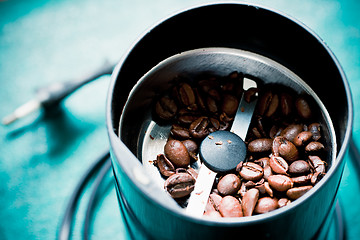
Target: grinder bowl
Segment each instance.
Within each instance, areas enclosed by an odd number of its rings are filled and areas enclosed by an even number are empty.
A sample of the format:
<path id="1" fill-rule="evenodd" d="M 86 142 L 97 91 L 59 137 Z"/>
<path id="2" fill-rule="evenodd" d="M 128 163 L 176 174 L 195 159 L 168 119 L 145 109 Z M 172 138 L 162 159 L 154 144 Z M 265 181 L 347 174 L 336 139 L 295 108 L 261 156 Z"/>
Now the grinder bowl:
<path id="1" fill-rule="evenodd" d="M 284 86 L 290 88 L 296 93 L 311 96 L 313 104 L 313 111 L 316 115 L 322 127 L 323 136 L 322 139 L 327 147 L 328 159 L 324 159 L 330 168 L 336 157 L 336 140 L 335 133 L 331 119 L 325 107 L 314 91 L 301 79 L 295 74 L 281 65 L 263 56 L 246 51 L 237 49 L 223 48 L 203 48 L 184 52 L 166 59 L 154 67 L 139 80 L 130 93 L 121 115 L 118 134 L 122 141 L 142 163 L 146 169 L 151 179 L 159 184 L 159 188 L 163 188 L 164 184 L 164 179 L 152 162 L 155 158 L 157 154 L 162 153 L 170 132 L 171 124 L 158 123 L 154 117 L 153 111 L 154 107 L 154 103 L 161 93 L 165 92 L 173 86 L 175 80 L 183 78 L 190 80 L 204 75 L 219 76 L 225 76 L 234 70 L 241 72 L 246 76 L 256 80 L 258 87 L 266 89 L 269 85 Z M 198 170 L 200 161 L 191 164 L 192 167 Z"/>
<path id="2" fill-rule="evenodd" d="M 295 239 L 307 239 L 313 237 L 333 208 L 343 167 L 343 156 L 348 140 L 352 114 L 351 101 L 345 76 L 332 54 L 320 40 L 302 25 L 278 13 L 262 8 L 239 4 L 216 4 L 192 9 L 174 16 L 159 25 L 141 39 L 128 55 L 114 70 L 113 79 L 109 94 L 108 107 L 108 129 L 112 148 L 113 166 L 117 189 L 122 195 L 149 236 L 156 238 L 180 238 L 193 237 L 222 238 L 240 234 L 257 238 L 270 238 L 291 237 Z M 144 129 L 151 132 L 147 119 L 150 115 L 137 113 L 147 109 L 156 92 L 161 92 L 160 87 L 166 88 L 166 84 L 158 84 L 164 81 L 158 73 L 167 71 L 166 80 L 173 79 L 168 75 L 180 73 L 184 70 L 189 73 L 211 71 L 219 75 L 226 75 L 234 69 L 262 80 L 284 84 L 300 92 L 305 92 L 313 97 L 317 103 L 326 127 L 328 146 L 332 146 L 331 165 L 326 176 L 303 198 L 299 199 L 289 206 L 270 213 L 251 217 L 234 219 L 226 218 L 219 220 L 193 218 L 185 214 L 159 186 L 153 183 L 153 179 L 135 155 L 139 155 L 139 147 L 146 143 L 142 142 Z M 240 38 L 237 33 L 229 36 L 226 31 L 230 31 L 236 22 L 235 14 L 256 17 L 255 21 L 241 26 L 246 30 Z M 181 38 L 173 41 L 173 46 L 167 47 L 162 45 L 164 34 L 169 34 L 170 29 L 177 29 L 181 35 L 193 37 L 194 41 Z M 166 57 L 171 57 L 154 68 L 136 85 L 137 79 Z M 211 17 L 216 11 L 217 21 L 224 28 L 211 28 L 213 22 Z M 324 84 L 329 84 L 321 80 L 325 79 L 340 88 L 325 91 Z M 267 24 L 272 24 L 275 32 L 272 38 L 265 34 L 269 32 Z M 205 49 L 189 51 L 172 57 L 176 53 L 193 49 L 203 46 Z M 341 112 L 335 109 L 334 103 L 346 106 Z M 210 28 L 217 37 L 208 39 Z M 337 101 L 328 98 L 330 94 L 338 97 Z M 187 59 L 187 64 L 181 63 L 181 59 Z M 119 132 L 119 120 L 122 113 L 122 119 Z M 128 94 L 131 100 L 125 104 Z M 153 228 L 154 221 L 159 227 Z M 211 46 L 222 48 L 205 48 Z M 197 62 L 199 57 L 204 61 Z M 330 119 L 335 123 L 333 128 Z M 242 61 L 247 64 L 237 64 Z M 312 58 L 305 59 L 305 55 Z M 196 24 L 186 25 L 193 22 Z M 335 142 L 339 143 L 337 148 Z"/>

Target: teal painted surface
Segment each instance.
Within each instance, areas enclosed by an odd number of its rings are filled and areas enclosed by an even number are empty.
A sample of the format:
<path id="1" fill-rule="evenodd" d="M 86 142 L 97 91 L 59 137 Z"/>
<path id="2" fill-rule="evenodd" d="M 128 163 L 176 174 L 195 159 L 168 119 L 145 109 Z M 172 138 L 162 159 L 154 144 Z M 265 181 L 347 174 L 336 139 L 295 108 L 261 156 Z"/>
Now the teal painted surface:
<path id="1" fill-rule="evenodd" d="M 212 1 L 181 0 L 173 1 L 159 0 L 150 2 L 145 0 L 107 0 L 103 1 L 87 0 L 9 0 L 0 2 L 0 114 L 1 118 L 25 102 L 31 99 L 36 88 L 57 81 L 62 81 L 81 76 L 97 68 L 106 60 L 115 63 L 148 28 L 167 16 L 190 6 Z M 108 148 L 108 142 L 105 125 L 105 100 L 110 76 L 105 76 L 98 80 L 84 87 L 64 101 L 61 111 L 49 116 L 42 113 L 36 113 L 8 127 L 0 126 L 1 141 L 0 146 L 0 239 L 54 239 L 69 198 L 78 181 L 94 160 Z M 260 4 L 279 10 L 303 22 L 312 29 L 327 43 L 342 65 L 348 78 L 353 96 L 355 111 L 355 118 L 353 131 L 357 145 L 360 146 L 360 114 L 358 110 L 360 105 L 360 20 L 358 14 L 360 10 L 360 2 L 356 0 L 339 1 L 331 0 L 309 1 L 261 0 L 248 2 Z M 92 239 L 128 238 L 118 207 L 115 191 L 109 175 L 108 183 L 103 190 L 103 198 L 98 201 L 92 227 Z M 348 156 L 340 191 L 339 198 L 344 206 L 351 206 L 351 211 L 345 211 L 345 217 L 349 239 L 357 239 L 360 234 L 360 207 L 355 204 L 360 202 L 359 175 L 358 177 Z M 90 192 L 86 191 L 76 216 L 73 239 L 81 239 L 82 224 L 86 205 Z"/>

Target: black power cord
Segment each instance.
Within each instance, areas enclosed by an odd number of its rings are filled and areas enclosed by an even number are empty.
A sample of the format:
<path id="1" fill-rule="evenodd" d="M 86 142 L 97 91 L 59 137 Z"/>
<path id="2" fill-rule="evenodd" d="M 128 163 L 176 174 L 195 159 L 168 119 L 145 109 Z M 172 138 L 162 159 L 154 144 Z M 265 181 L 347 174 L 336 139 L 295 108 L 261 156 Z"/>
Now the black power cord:
<path id="1" fill-rule="evenodd" d="M 17 108 L 14 112 L 6 116 L 2 120 L 3 125 L 8 125 L 19 119 L 24 117 L 33 112 L 42 108 L 46 110 L 51 110 L 57 107 L 62 100 L 77 90 L 81 87 L 97 79 L 102 76 L 107 74 L 111 74 L 115 66 L 106 61 L 102 66 L 91 74 L 77 78 L 67 81 L 53 83 L 47 86 L 37 89 L 35 98 L 27 102 L 21 106 Z"/>
<path id="2" fill-rule="evenodd" d="M 94 181 L 94 185 L 88 204 L 84 223 L 83 234 L 83 238 L 86 240 L 89 240 L 90 226 L 93 210 L 95 207 L 97 197 L 99 189 L 105 177 L 111 168 L 111 163 L 110 158 L 109 160 L 104 162 L 101 167 L 101 168 Z"/>
<path id="3" fill-rule="evenodd" d="M 95 161 L 82 177 L 79 182 L 74 191 L 70 199 L 65 212 L 58 234 L 58 240 L 66 240 L 70 239 L 70 235 L 72 230 L 74 214 L 76 210 L 79 199 L 85 187 L 90 180 L 97 171 L 102 168 L 104 164 L 110 162 L 110 155 L 109 150 Z"/>

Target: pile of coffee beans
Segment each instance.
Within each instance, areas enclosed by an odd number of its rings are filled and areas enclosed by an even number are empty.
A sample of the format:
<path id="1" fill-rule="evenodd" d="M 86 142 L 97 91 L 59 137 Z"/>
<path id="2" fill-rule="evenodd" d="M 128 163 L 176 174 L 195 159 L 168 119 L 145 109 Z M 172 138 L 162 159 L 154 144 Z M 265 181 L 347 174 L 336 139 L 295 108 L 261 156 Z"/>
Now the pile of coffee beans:
<path id="1" fill-rule="evenodd" d="M 195 80 L 191 80 L 184 78 L 177 79 L 173 87 L 157 99 L 154 105 L 154 117 L 160 124 L 164 123 L 172 125 L 169 137 L 163 153 L 159 153 L 153 162 L 165 179 L 164 189 L 176 200 L 182 200 L 187 199 L 194 188 L 198 172 L 190 166 L 198 159 L 198 152 L 200 143 L 209 133 L 220 130 L 230 130 L 242 93 L 247 101 L 251 101 L 257 93 L 258 103 L 252 119 L 246 140 L 247 148 L 247 158 L 238 165 L 235 171 L 224 174 L 218 174 L 216 179 L 205 210 L 204 215 L 215 217 L 241 217 L 265 213 L 287 205 L 300 197 L 312 188 L 326 173 L 326 165 L 327 151 L 322 142 L 321 125 L 315 121 L 318 117 L 312 101 L 305 95 L 300 95 L 285 87 L 274 85 L 262 85 L 259 89 L 251 88 L 244 92 L 243 87 L 243 73 L 233 72 L 224 77 L 210 76 L 201 76 Z"/>

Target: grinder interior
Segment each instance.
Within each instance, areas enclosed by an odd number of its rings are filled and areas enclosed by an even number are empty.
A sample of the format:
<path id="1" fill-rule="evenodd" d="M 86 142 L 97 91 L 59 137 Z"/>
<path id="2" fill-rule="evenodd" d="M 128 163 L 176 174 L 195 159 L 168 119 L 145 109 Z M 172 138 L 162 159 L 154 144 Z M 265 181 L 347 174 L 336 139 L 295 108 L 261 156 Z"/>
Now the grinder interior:
<path id="1" fill-rule="evenodd" d="M 154 99 L 174 85 L 174 79 L 184 76 L 191 80 L 202 74 L 209 74 L 217 76 L 225 76 L 234 71 L 242 72 L 246 77 L 256 80 L 260 89 L 265 84 L 273 84 L 282 85 L 290 88 L 299 94 L 305 94 L 311 97 L 315 105 L 313 111 L 318 113 L 318 117 L 317 121 L 322 125 L 322 134 L 324 144 L 328 153 L 328 158 L 324 159 L 327 163 L 330 169 L 336 158 L 336 141 L 335 132 L 329 115 L 325 107 L 314 91 L 301 79 L 293 72 L 269 58 L 250 52 L 237 49 L 223 48 L 204 48 L 192 50 L 175 55 L 161 62 L 153 68 L 141 78 L 133 88 L 129 95 L 120 118 L 119 131 L 120 138 L 125 144 L 139 160 L 143 165 L 152 180 L 162 188 L 164 187 L 164 180 L 159 171 L 152 163 L 156 158 L 157 154 L 162 153 L 170 132 L 171 125 L 165 125 L 154 120 L 152 111 L 154 102 Z M 190 166 L 196 169 L 200 166 L 200 162 L 195 162 Z M 310 190 L 307 194 L 311 194 Z"/>

